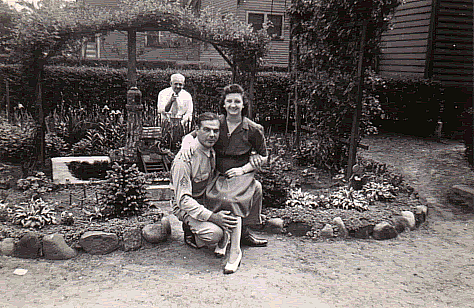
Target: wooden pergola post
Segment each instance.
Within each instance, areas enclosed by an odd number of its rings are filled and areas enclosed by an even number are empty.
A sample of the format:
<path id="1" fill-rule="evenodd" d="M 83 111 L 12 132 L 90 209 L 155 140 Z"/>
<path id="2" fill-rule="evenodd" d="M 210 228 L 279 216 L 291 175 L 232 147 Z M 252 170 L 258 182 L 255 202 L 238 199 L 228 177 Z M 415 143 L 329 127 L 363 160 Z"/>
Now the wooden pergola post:
<path id="1" fill-rule="evenodd" d="M 142 94 L 137 85 L 137 75 L 136 52 L 136 29 L 128 29 L 128 62 L 127 83 L 129 88 L 127 92 L 127 102 L 126 106 L 127 114 L 127 121 L 126 142 L 124 151 L 126 161 L 131 162 L 138 162 L 138 152 L 137 152 L 143 128 L 143 115 Z"/>

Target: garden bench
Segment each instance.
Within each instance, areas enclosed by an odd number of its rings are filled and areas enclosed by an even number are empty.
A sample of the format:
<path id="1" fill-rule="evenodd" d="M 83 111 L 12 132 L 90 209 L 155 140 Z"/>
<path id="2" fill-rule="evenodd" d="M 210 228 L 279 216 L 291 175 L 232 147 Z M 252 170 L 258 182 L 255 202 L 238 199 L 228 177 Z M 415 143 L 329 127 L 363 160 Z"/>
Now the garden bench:
<path id="1" fill-rule="evenodd" d="M 162 150 L 160 146 L 161 139 L 162 135 L 162 128 L 158 126 L 159 127 L 143 127 L 141 138 L 141 144 L 137 151 L 139 163 L 144 173 L 157 172 L 168 172 L 170 162 L 168 153 Z"/>

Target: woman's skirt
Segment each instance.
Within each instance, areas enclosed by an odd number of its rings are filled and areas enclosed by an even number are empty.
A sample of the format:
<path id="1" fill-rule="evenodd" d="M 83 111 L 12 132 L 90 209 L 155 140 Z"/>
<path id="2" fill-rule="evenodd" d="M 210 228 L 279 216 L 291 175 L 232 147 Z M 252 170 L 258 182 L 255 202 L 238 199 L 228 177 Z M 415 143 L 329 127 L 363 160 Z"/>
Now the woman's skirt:
<path id="1" fill-rule="evenodd" d="M 230 211 L 237 216 L 242 217 L 244 224 L 260 224 L 261 222 L 260 214 L 262 205 L 262 186 L 254 177 L 254 172 L 230 178 L 220 174 L 214 178 L 213 182 L 208 185 L 206 192 L 206 208 L 214 212 L 218 212 L 221 210 L 226 210 Z"/>

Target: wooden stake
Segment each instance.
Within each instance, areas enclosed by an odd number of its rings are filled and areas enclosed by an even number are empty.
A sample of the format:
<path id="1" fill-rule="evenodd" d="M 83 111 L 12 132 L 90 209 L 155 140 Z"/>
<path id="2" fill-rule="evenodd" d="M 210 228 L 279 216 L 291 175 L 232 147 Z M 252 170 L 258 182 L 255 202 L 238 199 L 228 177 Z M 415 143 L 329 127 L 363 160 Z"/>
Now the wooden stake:
<path id="1" fill-rule="evenodd" d="M 350 138 L 348 163 L 347 167 L 346 176 L 347 181 L 351 177 L 352 173 L 352 168 L 355 163 L 356 159 L 358 141 L 359 137 L 359 127 L 362 110 L 363 87 L 364 79 L 364 70 L 363 65 L 364 61 L 365 45 L 367 28 L 368 20 L 366 19 L 363 23 L 361 33 L 361 37 L 359 50 L 358 69 L 358 87 L 357 89 L 358 93 L 356 105 L 356 110 L 354 111 L 353 118 L 351 134 Z"/>

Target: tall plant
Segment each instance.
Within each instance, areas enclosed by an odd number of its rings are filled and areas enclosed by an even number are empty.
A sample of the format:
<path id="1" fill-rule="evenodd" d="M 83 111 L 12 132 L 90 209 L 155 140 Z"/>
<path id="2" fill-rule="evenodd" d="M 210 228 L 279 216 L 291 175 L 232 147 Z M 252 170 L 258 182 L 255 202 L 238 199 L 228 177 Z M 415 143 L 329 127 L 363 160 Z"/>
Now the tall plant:
<path id="1" fill-rule="evenodd" d="M 310 152 L 302 148 L 301 156 L 311 155 L 330 169 L 337 169 L 346 163 L 348 146 L 344 141 L 350 136 L 352 117 L 357 99 L 357 67 L 360 42 L 363 25 L 367 25 L 366 37 L 365 68 L 378 53 L 382 32 L 387 29 L 392 14 L 400 0 L 295 0 L 289 10 L 292 28 L 293 45 L 292 52 L 293 66 L 299 74 L 295 74 L 293 88 L 297 90 L 304 110 L 306 121 L 311 124 L 317 143 L 326 145 L 320 149 L 325 153 L 315 153 L 313 148 Z M 371 94 L 371 88 L 378 81 L 370 75 L 365 81 L 365 88 L 362 95 L 363 108 L 360 131 L 360 136 L 375 130 L 370 120 L 382 111 L 378 98 Z M 338 153 L 337 157 L 327 157 L 327 153 Z"/>

